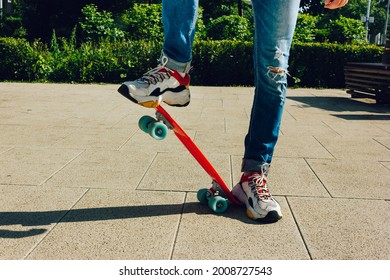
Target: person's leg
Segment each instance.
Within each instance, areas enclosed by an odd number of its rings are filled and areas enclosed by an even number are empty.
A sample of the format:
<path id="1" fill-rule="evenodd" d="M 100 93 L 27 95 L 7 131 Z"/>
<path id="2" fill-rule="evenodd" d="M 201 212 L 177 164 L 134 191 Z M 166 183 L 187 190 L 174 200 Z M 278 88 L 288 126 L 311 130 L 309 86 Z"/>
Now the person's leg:
<path id="1" fill-rule="evenodd" d="M 255 35 L 254 61 L 255 73 L 255 95 L 251 115 L 248 133 L 245 139 L 245 151 L 242 169 L 245 172 L 258 171 L 260 166 L 265 163 L 271 163 L 275 145 L 278 138 L 281 119 L 286 96 L 288 60 L 299 7 L 299 0 L 253 0 L 253 5 L 256 31 Z"/>
<path id="2" fill-rule="evenodd" d="M 168 57 L 168 61 L 165 67 L 181 72 L 188 72 L 192 58 L 192 47 L 195 35 L 195 29 L 198 12 L 198 0 L 162 0 L 163 10 L 163 15 L 162 20 L 164 27 L 164 42 L 162 56 Z"/>
<path id="3" fill-rule="evenodd" d="M 276 143 L 278 138 L 283 109 L 285 101 L 287 84 L 288 59 L 299 8 L 300 0 L 252 0 L 255 24 L 254 63 L 255 72 L 255 93 L 248 132 L 245 138 L 245 151 L 242 166 L 243 175 L 240 182 L 233 188 L 233 194 L 246 204 L 248 217 L 264 222 L 275 222 L 282 216 L 279 204 L 272 198 L 267 187 L 267 176 Z"/>
<path id="4" fill-rule="evenodd" d="M 195 34 L 195 28 L 198 11 L 198 0 L 162 0 L 163 12 L 162 19 L 164 27 L 164 43 L 159 65 L 154 69 L 146 73 L 139 79 L 123 83 L 118 90 L 121 94 L 135 103 L 147 107 L 157 107 L 162 101 L 173 106 L 187 106 L 190 101 L 190 93 L 189 88 L 190 78 L 188 74 L 192 58 L 192 46 Z"/>

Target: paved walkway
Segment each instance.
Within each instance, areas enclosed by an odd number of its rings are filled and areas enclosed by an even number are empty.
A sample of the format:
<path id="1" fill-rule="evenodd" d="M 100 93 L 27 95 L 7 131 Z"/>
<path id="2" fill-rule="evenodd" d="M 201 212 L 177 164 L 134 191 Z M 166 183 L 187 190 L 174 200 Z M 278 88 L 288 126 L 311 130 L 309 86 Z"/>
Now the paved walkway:
<path id="1" fill-rule="evenodd" d="M 377 105 L 368 100 L 353 100 L 342 90 L 289 89 L 281 131 L 270 176 L 270 189 L 281 204 L 284 216 L 280 222 L 270 225 L 259 225 L 247 218 L 242 208 L 232 207 L 225 214 L 217 215 L 197 202 L 196 191 L 210 183 L 209 178 L 171 133 L 165 141 L 157 141 L 140 131 L 137 126 L 138 118 L 153 111 L 134 105 L 115 92 L 118 85 L 76 85 L 0 83 L 0 259 L 317 259 L 390 259 L 390 106 Z M 228 184 L 232 185 L 239 180 L 243 145 L 252 99 L 252 88 L 226 88 L 192 87 L 192 104 L 186 108 L 167 108 L 214 164 Z"/>

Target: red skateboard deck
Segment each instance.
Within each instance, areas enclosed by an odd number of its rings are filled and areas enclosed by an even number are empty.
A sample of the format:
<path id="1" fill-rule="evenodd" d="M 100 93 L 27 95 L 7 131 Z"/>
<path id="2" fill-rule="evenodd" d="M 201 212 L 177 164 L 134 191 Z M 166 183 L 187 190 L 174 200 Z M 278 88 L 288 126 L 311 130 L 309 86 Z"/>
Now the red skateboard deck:
<path id="1" fill-rule="evenodd" d="M 164 139 L 167 134 L 168 129 L 171 129 L 177 137 L 210 177 L 212 180 L 212 186 L 208 189 L 200 189 L 197 194 L 198 200 L 203 204 L 208 204 L 213 211 L 217 213 L 221 213 L 226 211 L 228 207 L 228 201 L 229 201 L 235 204 L 242 205 L 232 194 L 229 188 L 216 170 L 206 157 L 182 128 L 168 113 L 161 105 L 160 105 L 155 108 L 156 112 L 156 119 L 149 116 L 145 116 L 140 119 L 139 126 L 142 130 L 150 134 L 154 138 L 160 140 Z"/>

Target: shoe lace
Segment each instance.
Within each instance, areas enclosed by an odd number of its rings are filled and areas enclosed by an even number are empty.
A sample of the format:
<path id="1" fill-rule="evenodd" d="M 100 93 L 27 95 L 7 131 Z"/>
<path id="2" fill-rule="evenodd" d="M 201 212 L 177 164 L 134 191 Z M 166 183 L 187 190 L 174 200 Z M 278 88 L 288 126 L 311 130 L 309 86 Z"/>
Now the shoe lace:
<path id="1" fill-rule="evenodd" d="M 255 173 L 250 176 L 249 175 L 250 183 L 249 185 L 251 189 L 257 199 L 260 200 L 267 200 L 271 198 L 271 195 L 267 186 L 267 178 L 265 173 Z"/>
<path id="2" fill-rule="evenodd" d="M 163 57 L 162 64 L 161 64 L 147 72 L 139 79 L 137 80 L 150 84 L 155 84 L 158 82 L 162 82 L 164 79 L 168 79 L 172 76 L 171 73 L 172 70 L 164 66 L 168 63 L 168 59 L 163 59 L 166 57 Z"/>

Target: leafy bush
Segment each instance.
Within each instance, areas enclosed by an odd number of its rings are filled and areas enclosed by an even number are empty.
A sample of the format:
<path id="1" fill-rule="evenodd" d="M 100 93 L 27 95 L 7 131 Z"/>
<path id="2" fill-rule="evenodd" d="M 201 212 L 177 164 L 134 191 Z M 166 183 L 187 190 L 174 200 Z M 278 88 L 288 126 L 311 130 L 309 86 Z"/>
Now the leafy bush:
<path id="1" fill-rule="evenodd" d="M 150 5 L 144 4 L 135 4 L 132 8 L 127 11 L 120 16 L 119 24 L 124 31 L 125 31 L 127 35 L 127 39 L 134 40 L 145 40 L 158 41 L 163 42 L 164 38 L 164 30 L 162 22 L 162 4 L 154 4 Z M 205 26 L 203 22 L 203 9 L 199 6 L 198 18 L 196 25 L 196 36 L 198 40 L 205 38 Z"/>
<path id="2" fill-rule="evenodd" d="M 205 85 L 251 85 L 253 82 L 253 61 L 252 57 L 253 53 L 253 43 L 249 42 L 235 41 L 199 41 L 195 43 L 193 53 L 193 60 L 194 70 L 191 75 L 192 84 Z"/>
<path id="3" fill-rule="evenodd" d="M 294 37 L 294 41 L 303 42 L 314 42 L 316 37 L 317 29 L 318 17 L 307 14 L 299 14 L 298 16 Z"/>
<path id="4" fill-rule="evenodd" d="M 292 46 L 290 58 L 290 74 L 300 80 L 299 86 L 312 87 L 339 88 L 344 87 L 344 75 L 343 71 L 344 65 L 348 62 L 380 62 L 384 51 L 384 49 L 373 45 L 344 45 L 328 43 L 296 43 Z"/>
<path id="5" fill-rule="evenodd" d="M 211 20 L 207 27 L 207 37 L 213 40 L 227 40 L 248 41 L 252 41 L 252 37 L 251 35 L 249 22 L 246 18 L 236 15 L 228 15 L 226 16 L 222 16 L 216 19 Z"/>
<path id="6" fill-rule="evenodd" d="M 341 44 L 348 43 L 353 43 L 357 44 L 365 42 L 365 29 L 363 23 L 359 20 L 344 17 L 340 16 L 339 18 L 329 23 L 329 28 L 330 32 L 328 38 L 330 42 L 336 42 Z"/>
<path id="7" fill-rule="evenodd" d="M 122 27 L 127 33 L 129 39 L 134 40 L 158 40 L 163 41 L 164 36 L 163 32 L 162 17 L 162 5 L 160 4 L 146 5 L 148 4 L 135 4 L 132 8 L 125 12 L 121 17 L 121 21 Z"/>
<path id="8" fill-rule="evenodd" d="M 58 39 L 54 35 L 50 47 L 38 41 L 30 43 L 23 39 L 5 38 L 0 38 L 0 80 L 67 82 L 96 82 L 119 83 L 125 80 L 132 80 L 138 78 L 147 70 L 155 67 L 161 51 L 161 42 L 151 41 L 128 41 L 112 42 L 105 40 L 96 43 L 83 43 L 77 47 L 74 39 Z M 348 62 L 380 62 L 385 49 L 370 45 L 343 45 L 327 43 L 301 43 L 295 42 L 291 50 L 289 71 L 292 76 L 300 80 L 299 86 L 306 87 L 321 87 L 342 88 L 344 84 L 343 66 Z M 193 50 L 193 60 L 194 70 L 191 74 L 192 85 L 230 86 L 235 85 L 253 85 L 253 43 L 237 41 L 196 41 Z"/>
<path id="9" fill-rule="evenodd" d="M 10 36 L 19 38 L 25 36 L 27 31 L 23 28 L 22 23 L 22 18 L 18 17 L 7 16 L 3 16 L 0 20 L 0 35 L 1 37 L 5 37 Z"/>
<path id="10" fill-rule="evenodd" d="M 344 17 L 341 16 L 334 20 L 325 18 L 321 18 L 318 25 L 323 27 L 318 27 L 317 41 L 332 42 L 342 44 L 361 44 L 366 42 L 365 35 L 365 29 L 363 23 L 359 20 Z"/>
<path id="11" fill-rule="evenodd" d="M 123 31 L 117 28 L 111 13 L 104 10 L 100 12 L 95 4 L 86 5 L 82 10 L 83 16 L 81 22 L 80 20 L 80 25 L 82 32 L 83 39 L 86 41 L 97 42 L 102 39 L 106 39 L 110 41 L 117 41 L 123 39 L 124 35 Z"/>
<path id="12" fill-rule="evenodd" d="M 0 80 L 25 80 L 27 77 L 26 73 L 24 72 L 25 68 L 24 56 L 27 52 L 29 45 L 27 41 L 23 39 L 5 38 L 0 38 Z"/>

